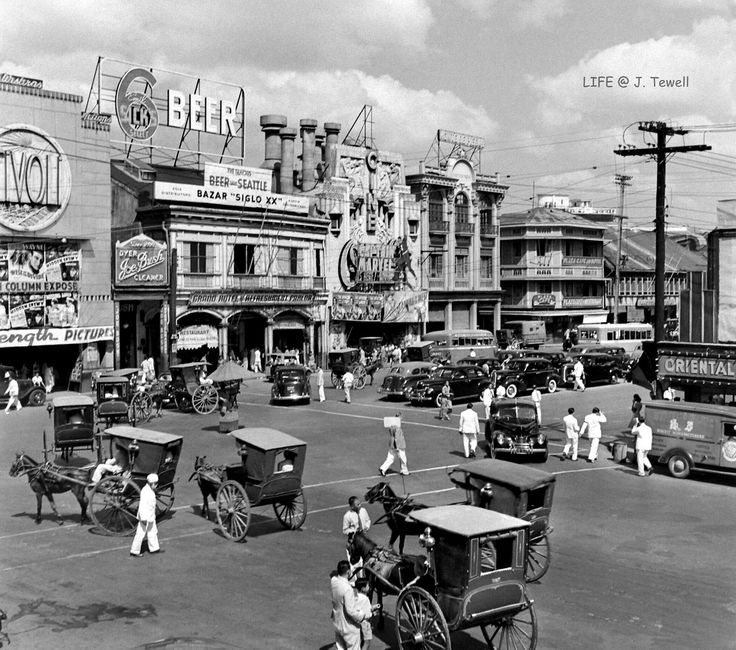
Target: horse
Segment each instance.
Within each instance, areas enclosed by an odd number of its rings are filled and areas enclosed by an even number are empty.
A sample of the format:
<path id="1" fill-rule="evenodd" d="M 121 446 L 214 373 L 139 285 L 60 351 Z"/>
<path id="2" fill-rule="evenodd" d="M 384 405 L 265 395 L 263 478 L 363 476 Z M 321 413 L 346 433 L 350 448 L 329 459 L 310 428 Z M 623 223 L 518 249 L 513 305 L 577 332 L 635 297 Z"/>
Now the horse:
<path id="1" fill-rule="evenodd" d="M 356 568 L 355 573 L 362 570 L 366 572 L 370 584 L 369 597 L 372 601 L 373 592 L 377 592 L 377 601 L 380 613 L 378 627 L 383 627 L 383 593 L 397 593 L 402 589 L 413 584 L 432 591 L 434 583 L 429 573 L 429 564 L 426 555 L 417 555 L 399 554 L 388 548 L 380 546 L 360 530 L 348 536 L 347 548 L 351 564 L 355 564 L 358 558 L 362 558 L 362 564 Z"/>
<path id="2" fill-rule="evenodd" d="M 397 537 L 399 541 L 399 552 L 403 553 L 406 535 L 419 535 L 424 532 L 425 526 L 416 522 L 412 522 L 407 519 L 412 510 L 425 509 L 426 505 L 414 502 L 409 496 L 403 497 L 396 495 L 388 483 L 381 482 L 368 489 L 364 497 L 365 501 L 369 503 L 381 502 L 384 508 L 384 513 L 374 524 L 381 522 L 384 518 L 391 531 L 389 546 L 393 547 Z"/>
<path id="3" fill-rule="evenodd" d="M 202 515 L 209 520 L 209 514 L 208 497 L 212 498 L 215 503 L 217 491 L 224 479 L 224 466 L 220 465 L 212 465 L 206 462 L 206 456 L 195 456 L 194 471 L 188 480 L 191 481 L 195 476 L 199 487 L 203 497 Z"/>
<path id="4" fill-rule="evenodd" d="M 46 496 L 57 519 L 57 524 L 62 526 L 64 522 L 55 505 L 53 495 L 71 491 L 77 499 L 81 509 L 81 524 L 90 523 L 87 513 L 88 501 L 86 489 L 90 479 L 88 470 L 81 468 L 57 466 L 51 463 L 38 463 L 23 452 L 17 454 L 10 470 L 10 476 L 15 477 L 26 474 L 31 488 L 35 493 L 37 501 L 37 511 L 35 519 L 35 524 L 41 524 L 42 497 Z"/>

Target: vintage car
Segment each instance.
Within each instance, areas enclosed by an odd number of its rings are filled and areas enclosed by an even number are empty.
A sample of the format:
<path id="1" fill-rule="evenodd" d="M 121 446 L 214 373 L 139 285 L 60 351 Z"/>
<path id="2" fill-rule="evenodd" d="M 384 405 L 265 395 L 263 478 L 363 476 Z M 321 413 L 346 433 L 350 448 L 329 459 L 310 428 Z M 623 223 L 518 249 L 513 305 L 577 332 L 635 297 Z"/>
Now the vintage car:
<path id="1" fill-rule="evenodd" d="M 294 353 L 274 352 L 267 356 L 266 362 L 264 370 L 267 380 L 273 381 L 276 368 L 280 366 L 288 365 L 289 366 L 300 365 L 299 355 Z"/>
<path id="2" fill-rule="evenodd" d="M 562 375 L 563 368 L 569 361 L 569 355 L 563 352 L 541 351 L 536 350 L 530 353 L 526 356 L 532 356 L 548 360 L 560 375 Z"/>
<path id="3" fill-rule="evenodd" d="M 307 367 L 299 365 L 283 365 L 275 368 L 271 397 L 271 402 L 294 402 L 298 401 L 309 403 L 311 398 L 311 393 L 310 378 L 311 372 Z"/>
<path id="4" fill-rule="evenodd" d="M 485 431 L 485 437 L 487 444 L 487 455 L 492 458 L 520 456 L 526 456 L 542 462 L 546 461 L 548 457 L 548 442 L 546 434 L 540 431 L 536 408 L 533 402 L 527 399 L 499 399 L 494 402 L 490 420 L 486 420 Z"/>
<path id="5" fill-rule="evenodd" d="M 418 381 L 428 378 L 433 370 L 437 367 L 435 364 L 428 362 L 411 361 L 403 363 L 392 365 L 378 390 L 378 393 L 388 398 L 396 398 L 409 399 L 411 391 Z"/>
<path id="6" fill-rule="evenodd" d="M 415 405 L 431 403 L 433 405 L 438 405 L 438 399 L 445 382 L 449 382 L 451 392 L 455 401 L 460 401 L 472 399 L 477 399 L 484 389 L 491 384 L 491 378 L 487 377 L 478 366 L 444 366 L 437 369 L 429 378 L 418 381 L 416 385 L 410 394 L 411 403 Z"/>
<path id="7" fill-rule="evenodd" d="M 574 355 L 570 361 L 563 369 L 563 376 L 564 382 L 570 386 L 574 386 L 574 379 L 573 370 L 575 362 L 579 359 L 582 362 L 584 370 L 584 381 L 586 385 L 603 382 L 608 383 L 615 383 L 625 375 L 616 359 L 608 354 L 596 352 Z"/>
<path id="8" fill-rule="evenodd" d="M 19 398 L 23 406 L 40 406 L 44 404 L 46 399 L 46 390 L 42 387 L 35 387 L 31 379 L 21 379 L 16 376 L 19 390 Z M 9 397 L 5 392 L 8 389 L 9 379 L 5 378 L 6 372 L 15 373 L 15 369 L 11 366 L 5 365 L 0 365 L 0 406 L 6 407 Z"/>
<path id="9" fill-rule="evenodd" d="M 577 355 L 589 353 L 601 353 L 608 354 L 615 358 L 624 375 L 629 370 L 634 358 L 622 347 L 605 344 L 592 344 L 581 345 L 579 344 L 572 347 L 566 354 L 568 362 Z"/>
<path id="10" fill-rule="evenodd" d="M 550 393 L 555 392 L 563 379 L 549 360 L 534 356 L 535 357 L 521 357 L 510 361 L 502 368 L 493 372 L 492 377 L 495 386 L 502 385 L 506 390 L 506 395 L 510 398 L 514 398 L 520 393 L 530 391 L 534 388 L 544 388 Z"/>
<path id="11" fill-rule="evenodd" d="M 457 361 L 457 365 L 464 366 L 469 366 L 467 365 L 476 366 L 482 368 L 484 364 L 488 364 L 491 371 L 500 367 L 500 362 L 494 357 L 473 357 L 467 356 Z"/>

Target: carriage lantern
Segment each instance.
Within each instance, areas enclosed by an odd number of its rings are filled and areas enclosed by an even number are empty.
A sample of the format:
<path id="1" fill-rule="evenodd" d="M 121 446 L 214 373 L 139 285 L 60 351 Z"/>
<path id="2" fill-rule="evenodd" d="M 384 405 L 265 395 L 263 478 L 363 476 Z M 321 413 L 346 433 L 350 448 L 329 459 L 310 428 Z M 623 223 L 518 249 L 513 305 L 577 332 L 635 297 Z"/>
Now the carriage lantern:
<path id="1" fill-rule="evenodd" d="M 493 498 L 493 487 L 491 483 L 486 483 L 480 491 L 481 497 L 489 501 Z"/>
<path id="2" fill-rule="evenodd" d="M 435 545 L 435 538 L 431 534 L 431 528 L 427 527 L 424 531 L 419 537 L 419 545 L 428 550 L 432 550 Z"/>

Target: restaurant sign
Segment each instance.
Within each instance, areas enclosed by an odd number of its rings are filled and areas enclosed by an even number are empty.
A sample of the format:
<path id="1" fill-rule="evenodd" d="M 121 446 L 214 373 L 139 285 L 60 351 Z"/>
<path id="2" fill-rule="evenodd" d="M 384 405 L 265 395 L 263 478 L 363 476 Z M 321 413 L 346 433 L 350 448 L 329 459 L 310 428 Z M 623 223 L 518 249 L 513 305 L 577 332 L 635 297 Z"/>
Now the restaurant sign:
<path id="1" fill-rule="evenodd" d="M 177 336 L 177 349 L 197 349 L 204 346 L 211 348 L 218 348 L 218 339 L 216 327 L 209 325 L 194 325 L 185 327 L 178 331 Z"/>
<path id="2" fill-rule="evenodd" d="M 116 242 L 115 249 L 115 287 L 159 287 L 168 285 L 168 257 L 165 243 L 157 242 L 145 235 L 141 234 L 122 242 Z"/>

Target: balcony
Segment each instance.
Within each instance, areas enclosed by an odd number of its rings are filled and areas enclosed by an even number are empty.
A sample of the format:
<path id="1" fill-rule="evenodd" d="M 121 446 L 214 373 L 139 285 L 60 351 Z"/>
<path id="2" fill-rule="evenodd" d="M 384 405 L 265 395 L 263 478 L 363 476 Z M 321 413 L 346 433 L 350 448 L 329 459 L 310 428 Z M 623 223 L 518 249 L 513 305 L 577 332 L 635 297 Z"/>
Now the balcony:
<path id="1" fill-rule="evenodd" d="M 496 225 L 488 225 L 481 222 L 480 227 L 480 238 L 496 238 L 499 234 L 499 227 Z"/>
<path id="2" fill-rule="evenodd" d="M 455 234 L 461 236 L 471 236 L 474 232 L 474 223 L 466 222 L 455 222 L 454 226 L 455 228 Z"/>
<path id="3" fill-rule="evenodd" d="M 573 267 L 539 266 L 535 265 L 533 266 L 502 266 L 501 271 L 502 278 L 528 278 L 530 279 L 543 277 L 552 279 L 575 280 L 604 279 L 604 270 L 602 266 L 598 267 Z"/>
<path id="4" fill-rule="evenodd" d="M 235 275 L 227 277 L 227 288 L 234 289 L 271 289 L 294 290 L 324 290 L 326 285 L 325 277 L 276 276 L 256 275 Z"/>
<path id="5" fill-rule="evenodd" d="M 428 289 L 445 289 L 447 284 L 445 279 L 441 277 L 429 277 L 428 280 Z"/>
<path id="6" fill-rule="evenodd" d="M 429 219 L 428 224 L 428 230 L 430 234 L 446 234 L 449 230 L 449 222 L 447 221 Z"/>

